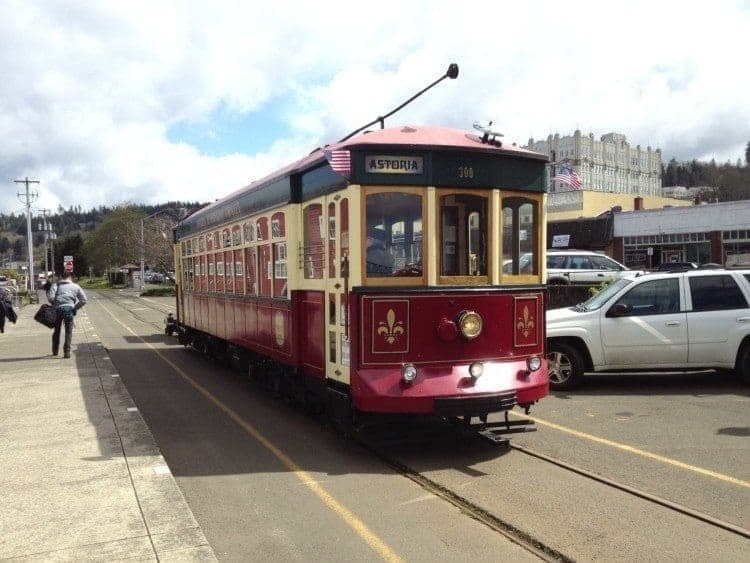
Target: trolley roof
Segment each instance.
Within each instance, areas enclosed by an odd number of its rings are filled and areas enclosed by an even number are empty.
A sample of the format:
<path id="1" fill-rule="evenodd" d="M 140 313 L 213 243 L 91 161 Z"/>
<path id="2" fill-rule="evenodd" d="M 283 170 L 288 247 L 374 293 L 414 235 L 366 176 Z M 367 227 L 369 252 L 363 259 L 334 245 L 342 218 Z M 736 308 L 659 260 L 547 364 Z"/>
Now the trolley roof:
<path id="1" fill-rule="evenodd" d="M 250 213 L 257 212 L 281 204 L 302 200 L 303 195 L 316 195 L 344 187 L 347 183 L 347 179 L 336 173 L 329 167 L 324 151 L 348 150 L 352 152 L 377 150 L 378 152 L 393 151 L 402 154 L 410 151 L 425 152 L 448 152 L 492 156 L 502 156 L 516 162 L 523 161 L 536 163 L 537 167 L 548 161 L 546 155 L 515 146 L 502 143 L 458 129 L 434 126 L 403 126 L 362 132 L 347 140 L 316 149 L 306 156 L 251 183 L 210 204 L 183 220 L 177 228 L 178 239 L 206 228 L 220 225 Z"/>

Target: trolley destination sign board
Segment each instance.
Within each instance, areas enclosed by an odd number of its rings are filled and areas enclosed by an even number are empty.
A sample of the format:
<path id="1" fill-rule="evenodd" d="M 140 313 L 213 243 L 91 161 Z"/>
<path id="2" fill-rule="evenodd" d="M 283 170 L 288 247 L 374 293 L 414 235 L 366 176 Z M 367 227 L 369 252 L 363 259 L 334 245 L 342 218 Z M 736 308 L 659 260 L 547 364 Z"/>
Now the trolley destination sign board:
<path id="1" fill-rule="evenodd" d="M 424 171 L 424 159 L 420 156 L 373 155 L 365 155 L 365 169 L 367 173 L 376 174 L 416 174 L 421 175 Z"/>

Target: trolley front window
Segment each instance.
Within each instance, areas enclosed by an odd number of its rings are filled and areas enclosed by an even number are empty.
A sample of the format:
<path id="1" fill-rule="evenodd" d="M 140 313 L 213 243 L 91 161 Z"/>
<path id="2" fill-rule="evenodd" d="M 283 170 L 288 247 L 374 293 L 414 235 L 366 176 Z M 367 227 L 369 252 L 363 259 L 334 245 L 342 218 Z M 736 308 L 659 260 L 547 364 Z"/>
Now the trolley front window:
<path id="1" fill-rule="evenodd" d="M 383 191 L 368 194 L 365 201 L 366 229 L 364 234 L 365 248 L 363 264 L 364 272 L 368 278 L 414 276 L 422 276 L 423 240 L 422 195 L 411 193 Z"/>
<path id="2" fill-rule="evenodd" d="M 440 276 L 488 276 L 488 235 L 489 231 L 488 202 L 487 196 L 461 193 L 440 196 Z"/>
<path id="3" fill-rule="evenodd" d="M 537 231 L 539 227 L 539 216 L 538 205 L 536 201 L 521 197 L 503 198 L 502 207 L 502 243 L 503 275 L 524 275 L 529 274 L 536 275 L 539 270 L 537 255 Z"/>

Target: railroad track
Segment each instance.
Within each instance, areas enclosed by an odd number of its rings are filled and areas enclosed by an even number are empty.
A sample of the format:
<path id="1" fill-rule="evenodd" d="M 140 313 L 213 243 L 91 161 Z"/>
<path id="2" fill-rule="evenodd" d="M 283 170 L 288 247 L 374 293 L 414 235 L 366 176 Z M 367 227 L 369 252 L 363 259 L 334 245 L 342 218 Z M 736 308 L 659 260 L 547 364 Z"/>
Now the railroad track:
<path id="1" fill-rule="evenodd" d="M 175 306 L 167 306 L 158 302 L 145 297 L 137 296 L 114 296 L 108 291 L 91 292 L 95 298 L 102 299 L 119 307 L 124 310 L 134 318 L 143 323 L 155 327 L 159 333 L 164 333 L 164 324 L 162 318 L 162 322 L 156 322 L 147 318 L 138 312 L 126 306 L 125 301 L 131 301 L 136 303 L 140 300 L 150 309 L 159 311 L 165 315 L 175 312 Z"/>
<path id="2" fill-rule="evenodd" d="M 574 561 L 569 557 L 517 527 L 497 514 L 492 514 L 477 504 L 421 474 L 403 463 L 387 452 L 387 446 L 397 444 L 401 446 L 410 444 L 415 445 L 421 440 L 433 438 L 428 431 L 420 432 L 411 428 L 405 443 L 397 436 L 377 436 L 374 442 L 366 436 L 355 436 L 356 441 L 379 460 L 404 476 L 419 484 L 423 488 L 455 506 L 465 513 L 500 533 L 545 561 Z M 716 518 L 712 516 L 628 485 L 616 481 L 527 447 L 516 445 L 511 442 L 507 447 L 522 455 L 530 457 L 569 471 L 606 486 L 626 493 L 650 503 L 655 504 L 708 525 L 730 532 L 744 538 L 750 538 L 750 530 Z M 432 433 L 456 431 L 456 426 L 446 424 L 441 429 L 436 427 Z"/>

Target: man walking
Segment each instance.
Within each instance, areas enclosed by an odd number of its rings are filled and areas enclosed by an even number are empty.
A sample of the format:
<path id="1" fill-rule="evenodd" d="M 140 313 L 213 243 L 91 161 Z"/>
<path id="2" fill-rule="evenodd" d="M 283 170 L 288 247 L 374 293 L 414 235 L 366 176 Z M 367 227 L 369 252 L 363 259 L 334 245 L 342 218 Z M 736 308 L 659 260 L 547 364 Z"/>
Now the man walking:
<path id="1" fill-rule="evenodd" d="M 74 317 L 79 309 L 83 307 L 87 301 L 85 294 L 79 285 L 73 282 L 71 272 L 65 272 L 57 283 L 50 285 L 46 292 L 47 298 L 51 305 L 56 308 L 57 316 L 52 336 L 52 354 L 56 356 L 59 351 L 60 333 L 63 322 L 65 326 L 65 338 L 63 348 L 64 358 L 70 358 Z"/>

